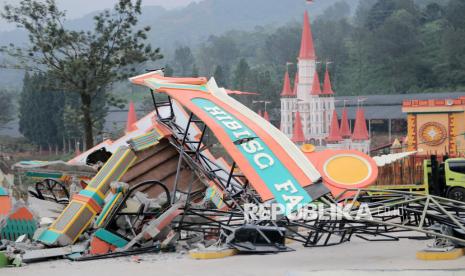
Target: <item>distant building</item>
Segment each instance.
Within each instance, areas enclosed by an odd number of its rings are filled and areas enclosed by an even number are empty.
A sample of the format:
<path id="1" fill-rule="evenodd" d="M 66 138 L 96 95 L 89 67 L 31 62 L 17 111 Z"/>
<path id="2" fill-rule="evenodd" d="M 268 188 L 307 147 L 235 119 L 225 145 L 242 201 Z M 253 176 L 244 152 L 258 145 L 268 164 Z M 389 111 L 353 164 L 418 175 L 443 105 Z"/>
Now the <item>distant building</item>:
<path id="1" fill-rule="evenodd" d="M 335 109 L 335 103 L 334 92 L 331 85 L 330 76 L 327 67 L 324 76 L 323 88 L 322 90 L 316 66 L 317 64 L 310 23 L 307 12 L 305 12 L 303 26 L 300 50 L 298 60 L 298 69 L 295 76 L 294 89 L 291 88 L 290 79 L 287 69 L 284 78 L 284 82 L 281 94 L 281 130 L 296 143 L 310 143 L 318 147 L 326 146 L 329 148 L 347 148 L 356 149 L 368 153 L 370 146 L 370 139 L 367 128 L 363 109 L 358 108 L 353 133 L 351 133 L 347 116 L 347 110 L 344 110 L 341 125 L 342 132 L 341 132 Z"/>
<path id="2" fill-rule="evenodd" d="M 465 152 L 465 96 L 461 96 L 457 98 L 420 100 L 404 100 L 402 109 L 407 115 L 408 132 L 407 136 L 408 150 L 414 150 L 419 151 L 419 154 L 440 154 L 438 155 L 449 154 L 454 155 Z"/>

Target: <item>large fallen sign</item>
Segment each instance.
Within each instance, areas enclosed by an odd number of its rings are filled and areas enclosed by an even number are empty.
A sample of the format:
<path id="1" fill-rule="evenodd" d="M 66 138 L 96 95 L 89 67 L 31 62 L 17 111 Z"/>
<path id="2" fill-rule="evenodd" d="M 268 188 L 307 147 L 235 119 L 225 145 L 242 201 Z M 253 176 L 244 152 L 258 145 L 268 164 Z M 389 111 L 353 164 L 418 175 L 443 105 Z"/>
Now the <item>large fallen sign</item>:
<path id="1" fill-rule="evenodd" d="M 287 203 L 291 201 L 298 203 L 308 203 L 322 195 L 329 192 L 338 193 L 340 189 L 368 187 L 377 177 L 377 167 L 371 158 L 354 150 L 329 151 L 322 153 L 306 154 L 291 141 L 278 129 L 269 122 L 228 95 L 228 91 L 218 87 L 213 78 L 209 82 L 204 78 L 165 78 L 156 73 L 149 73 L 130 79 L 133 83 L 146 86 L 151 89 L 156 112 L 159 116 L 159 120 L 171 129 L 177 129 L 175 135 L 181 140 L 182 147 L 191 147 L 205 143 L 203 134 L 208 127 L 231 157 L 233 161 L 233 165 L 241 170 L 243 176 L 259 195 L 262 201 L 273 199 L 281 203 Z M 327 169 L 338 163 L 348 163 L 361 164 L 349 173 L 357 176 L 353 179 L 341 177 L 337 173 Z M 160 93 L 167 96 L 167 100 L 160 102 L 156 98 L 153 93 Z M 288 191 L 295 191 L 292 195 Z"/>
<path id="2" fill-rule="evenodd" d="M 51 226 L 36 233 L 37 241 L 52 247 L 65 247 L 76 243 L 89 242 L 89 249 L 72 252 L 72 259 L 83 260 L 174 249 L 181 244 L 192 247 L 199 243 L 206 247 L 223 245 L 244 252 L 279 252 L 288 250 L 284 243 L 286 237 L 301 242 L 306 246 L 320 246 L 337 244 L 349 241 L 354 235 L 369 240 L 380 237 L 391 240 L 399 239 L 396 233 L 410 231 L 446 239 L 458 245 L 465 244 L 463 214 L 465 207 L 463 203 L 440 198 L 395 191 L 374 196 L 366 188 L 376 180 L 378 170 L 375 161 L 363 153 L 353 150 L 329 150 L 314 152 L 308 147 L 299 148 L 270 123 L 228 95 L 230 91 L 218 87 L 213 79 L 197 78 L 166 78 L 160 70 L 131 78 L 132 83 L 149 87 L 155 109 L 141 133 L 120 139 L 116 149 L 111 149 L 112 155 L 84 189 L 71 198 L 69 205 Z M 272 206 L 279 206 L 283 206 L 277 216 L 258 211 L 252 220 L 247 212 L 254 206 Z M 316 216 L 295 216 L 314 206 L 320 206 Z M 335 207 L 344 209 L 343 216 L 332 216 Z M 80 156 L 74 162 L 86 159 Z M 356 217 L 361 213 L 370 215 Z"/>

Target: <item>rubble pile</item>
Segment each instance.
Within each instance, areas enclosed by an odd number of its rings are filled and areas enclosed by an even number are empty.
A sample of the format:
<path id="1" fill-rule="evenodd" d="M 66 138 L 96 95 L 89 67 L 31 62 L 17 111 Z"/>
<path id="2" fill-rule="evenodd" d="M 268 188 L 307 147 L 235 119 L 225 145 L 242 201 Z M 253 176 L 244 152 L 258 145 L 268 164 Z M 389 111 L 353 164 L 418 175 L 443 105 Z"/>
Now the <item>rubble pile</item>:
<path id="1" fill-rule="evenodd" d="M 0 228 L 2 235 L 0 265 L 13 265 L 62 258 L 78 261 L 160 252 L 188 252 L 194 258 L 209 258 L 229 256 L 238 253 L 273 253 L 290 251 L 286 241 L 293 240 L 309 247 L 334 245 L 350 241 L 354 236 L 368 240 L 381 236 L 386 239 L 398 240 L 397 232 L 415 231 L 424 236 L 447 239 L 458 247 L 465 245 L 465 204 L 443 198 L 393 190 L 378 192 L 366 188 L 377 179 L 377 167 L 375 161 L 365 154 L 352 150 L 327 150 L 317 153 L 308 144 L 298 148 L 274 126 L 233 99 L 212 80 L 208 82 L 203 78 L 164 78 L 161 72 L 152 72 L 131 79 L 132 83 L 149 86 L 151 93 L 163 93 L 167 100 L 160 101 L 153 97 L 155 110 L 131 126 L 131 130 L 117 141 L 106 141 L 68 162 L 23 162 L 15 165 L 15 182 L 0 190 Z M 28 189 L 30 199 L 28 205 L 12 205 L 6 190 L 23 183 L 23 177 L 34 177 L 38 182 Z M 320 208 L 316 216 L 295 216 L 315 202 Z M 271 214 L 273 203 L 285 206 L 277 216 Z M 255 217 L 249 217 L 250 206 L 256 206 Z M 342 207 L 344 215 L 333 216 Z M 367 211 L 370 216 L 358 216 Z"/>

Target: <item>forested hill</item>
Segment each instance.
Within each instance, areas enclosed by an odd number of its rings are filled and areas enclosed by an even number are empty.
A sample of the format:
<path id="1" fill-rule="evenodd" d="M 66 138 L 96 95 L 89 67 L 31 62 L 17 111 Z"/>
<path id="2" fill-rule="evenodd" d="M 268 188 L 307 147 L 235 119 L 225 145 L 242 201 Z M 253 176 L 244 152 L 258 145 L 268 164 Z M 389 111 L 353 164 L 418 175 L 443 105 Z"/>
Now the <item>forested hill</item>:
<path id="1" fill-rule="evenodd" d="M 350 95 L 455 91 L 465 91 L 465 0 L 316 0 L 310 5 L 304 0 L 205 0 L 177 10 L 168 10 L 158 7 L 144 7 L 140 21 L 141 25 L 150 25 L 152 29 L 149 38 L 153 46 L 161 47 L 165 59 L 156 66 L 167 65 L 174 69 L 174 75 L 215 75 L 221 84 L 228 87 L 260 92 L 265 98 L 276 99 L 282 84 L 282 76 L 287 62 L 293 62 L 289 67 L 292 76 L 299 46 L 303 11 L 307 8 L 310 12 L 316 51 L 319 59 L 319 72 L 323 71 L 328 61 L 334 87 L 338 95 Z M 0 70 L 0 86 L 12 86 L 21 87 L 22 77 L 15 72 Z M 67 23 L 74 28 L 89 28 L 92 24 L 92 14 Z M 17 31 L 0 35 L 0 44 L 21 41 L 21 34 Z M 126 91 L 126 87 L 116 89 Z"/>
<path id="2" fill-rule="evenodd" d="M 327 8 L 340 0 L 320 0 L 308 5 L 305 0 L 205 0 L 200 2 L 191 4 L 183 8 L 168 10 L 158 6 L 144 6 L 139 22 L 144 26 L 151 26 L 152 30 L 149 34 L 149 40 L 154 47 L 161 47 L 163 53 L 169 57 L 176 45 L 187 45 L 192 47 L 204 41 L 211 35 L 219 35 L 231 30 L 237 30 L 248 31 L 252 30 L 257 26 L 281 26 L 291 21 L 301 20 L 303 10 L 307 7 L 312 17 L 320 14 Z M 26 43 L 26 34 L 20 30 L 6 32 L 0 32 L 0 45 L 6 45 L 10 43 Z M 0 69 L 0 87 L 4 86 L 14 87 L 21 83 L 22 76 L 16 72 L 6 72 Z M 87 29 L 93 26 L 93 17 L 98 11 L 81 18 L 68 21 L 67 25 L 76 29 Z M 345 0 L 355 8 L 359 0 Z"/>
<path id="3" fill-rule="evenodd" d="M 230 30 L 239 30 L 246 31 L 254 29 L 254 27 L 270 25 L 281 26 L 293 20 L 301 20 L 303 9 L 308 8 L 311 16 L 321 14 L 324 10 L 340 0 L 318 0 L 309 5 L 305 0 L 206 0 L 196 3 L 194 2 L 183 8 L 168 10 L 158 6 L 144 6 L 139 20 L 140 25 L 152 27 L 150 38 L 153 45 L 167 49 L 176 43 L 192 44 L 203 41 L 211 35 L 221 34 Z M 98 11 L 80 18 L 68 21 L 67 25 L 77 29 L 87 29 L 93 26 L 93 17 Z M 18 31 L 0 32 L 0 44 L 25 41 L 25 35 Z M 358 0 L 346 0 L 352 7 L 356 7 Z"/>
<path id="4" fill-rule="evenodd" d="M 352 15 L 348 1 L 340 1 L 331 6 L 320 15 L 312 18 L 312 27 L 321 81 L 327 63 L 332 77 L 332 82 L 337 95 L 354 95 L 465 91 L 465 0 L 363 0 Z M 259 92 L 277 106 L 284 73 L 287 63 L 291 72 L 291 81 L 295 70 L 296 58 L 300 44 L 301 21 L 285 24 L 276 29 L 265 27 L 250 31 L 239 31 L 229 32 L 223 35 L 211 37 L 197 49 L 190 49 L 183 47 L 176 49 L 174 59 L 168 63 L 174 70 L 175 74 L 187 75 L 197 72 L 214 75 L 219 83 L 229 87 Z"/>
<path id="5" fill-rule="evenodd" d="M 257 26 L 265 26 L 270 25 L 277 26 L 281 26 L 293 20 L 301 20 L 303 11 L 307 8 L 312 16 L 316 16 L 332 5 L 341 0 L 319 0 L 309 5 L 305 0 L 205 0 L 200 2 L 191 4 L 185 8 L 166 12 L 157 16 L 152 16 L 150 9 L 146 11 L 141 19 L 141 24 L 152 26 L 153 30 L 151 36 L 151 40 L 162 47 L 170 46 L 174 43 L 180 43 L 190 45 L 205 41 L 211 35 L 218 35 L 230 30 L 236 30 L 247 31 L 252 30 Z M 355 8 L 359 0 L 346 0 Z"/>

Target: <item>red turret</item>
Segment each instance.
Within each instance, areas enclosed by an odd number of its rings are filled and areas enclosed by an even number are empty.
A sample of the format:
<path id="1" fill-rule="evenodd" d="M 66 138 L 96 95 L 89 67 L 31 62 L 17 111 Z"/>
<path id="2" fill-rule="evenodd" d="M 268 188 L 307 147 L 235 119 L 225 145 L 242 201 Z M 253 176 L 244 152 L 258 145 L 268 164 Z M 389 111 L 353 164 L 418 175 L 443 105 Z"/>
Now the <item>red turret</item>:
<path id="1" fill-rule="evenodd" d="M 352 140 L 368 140 L 369 136 L 366 124 L 365 118 L 364 111 L 362 108 L 358 108 L 356 113 L 356 117 L 353 134 L 352 135 Z"/>
<path id="2" fill-rule="evenodd" d="M 289 75 L 287 70 L 286 70 L 284 78 L 284 81 L 281 96 L 285 97 L 286 96 L 294 96 L 291 88 Z"/>
<path id="3" fill-rule="evenodd" d="M 327 142 L 338 142 L 342 140 L 342 138 L 339 127 L 338 116 L 336 110 L 333 111 L 329 135 L 326 139 Z"/>
<path id="4" fill-rule="evenodd" d="M 341 125 L 340 129 L 340 133 L 343 138 L 350 138 L 352 134 L 351 133 L 351 132 L 348 119 L 347 108 L 344 107 L 342 112 Z"/>
<path id="5" fill-rule="evenodd" d="M 295 115 L 295 117 L 293 129 L 293 135 L 291 140 L 295 143 L 301 143 L 305 142 L 305 139 L 303 131 L 302 124 L 299 111 L 297 111 Z"/>
<path id="6" fill-rule="evenodd" d="M 321 87 L 318 74 L 315 70 L 313 84 L 312 86 L 311 95 L 321 95 Z"/>
<path id="7" fill-rule="evenodd" d="M 136 128 L 135 124 L 137 120 L 137 116 L 135 111 L 135 107 L 133 102 L 132 99 L 129 103 L 129 107 L 128 111 L 126 129 L 126 133 L 132 132 L 132 131 L 136 130 Z"/>
<path id="8" fill-rule="evenodd" d="M 269 122 L 270 121 L 268 112 L 265 110 L 263 116 L 263 118 Z"/>
<path id="9" fill-rule="evenodd" d="M 323 90 L 323 94 L 328 95 L 332 95 L 334 94 L 334 90 L 333 92 L 332 87 L 329 74 L 328 69 L 326 68 L 324 80 Z"/>
<path id="10" fill-rule="evenodd" d="M 312 35 L 308 13 L 309 12 L 305 11 L 304 18 L 302 34 L 300 51 L 299 54 L 299 59 L 316 59 Z"/>
<path id="11" fill-rule="evenodd" d="M 77 156 L 81 155 L 81 153 L 79 144 L 78 142 L 75 146 L 75 156 Z"/>
<path id="12" fill-rule="evenodd" d="M 297 90 L 299 81 L 298 70 L 295 75 L 294 85 L 293 90 L 293 95 L 296 96 L 297 94 Z"/>

